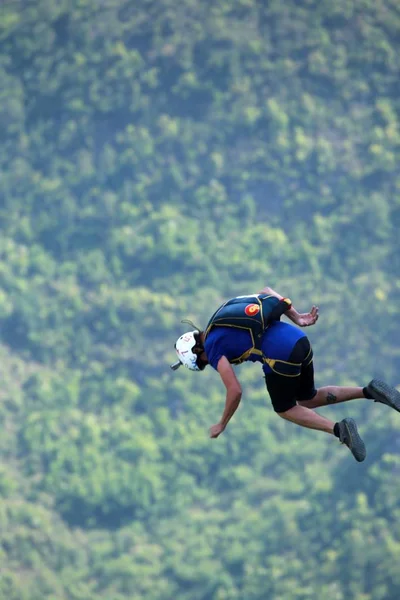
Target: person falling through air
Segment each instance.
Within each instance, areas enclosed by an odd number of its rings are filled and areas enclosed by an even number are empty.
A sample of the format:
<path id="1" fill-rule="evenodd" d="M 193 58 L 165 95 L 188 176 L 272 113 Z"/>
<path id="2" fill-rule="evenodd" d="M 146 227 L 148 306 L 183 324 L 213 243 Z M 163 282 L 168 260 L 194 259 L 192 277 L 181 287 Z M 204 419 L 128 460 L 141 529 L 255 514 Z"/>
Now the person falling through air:
<path id="1" fill-rule="evenodd" d="M 281 417 L 303 427 L 326 432 L 335 436 L 348 447 L 357 461 L 362 463 L 366 456 L 365 445 L 358 432 L 356 423 L 351 417 L 335 423 L 317 413 L 313 409 L 361 398 L 371 399 L 384 404 L 400 412 L 400 392 L 379 379 L 373 379 L 366 387 L 349 387 L 329 386 L 316 389 L 314 382 L 313 351 L 307 336 L 300 328 L 315 325 L 319 316 L 318 307 L 313 306 L 310 312 L 301 314 L 297 312 L 288 298 L 284 298 L 269 287 L 265 287 L 259 293 L 233 298 L 218 308 L 203 331 L 195 329 L 180 336 L 174 345 L 179 360 L 170 367 L 174 370 L 183 365 L 193 371 L 202 371 L 209 364 L 218 372 L 226 388 L 226 403 L 220 422 L 210 428 L 210 438 L 216 438 L 223 432 L 239 405 L 242 394 L 242 389 L 232 366 L 247 361 L 262 363 L 266 385 L 274 410 Z M 298 327 L 279 321 L 283 313 Z"/>

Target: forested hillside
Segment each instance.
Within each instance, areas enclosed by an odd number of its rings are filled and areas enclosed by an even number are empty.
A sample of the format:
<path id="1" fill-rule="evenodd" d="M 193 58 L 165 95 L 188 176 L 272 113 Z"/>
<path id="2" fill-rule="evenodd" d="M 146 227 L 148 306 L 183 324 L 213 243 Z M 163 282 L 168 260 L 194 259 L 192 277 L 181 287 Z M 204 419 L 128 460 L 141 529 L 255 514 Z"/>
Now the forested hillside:
<path id="1" fill-rule="evenodd" d="M 187 328 L 179 322 L 187 316 L 203 327 L 221 300 L 270 286 L 290 297 L 300 312 L 319 304 L 319 324 L 307 331 L 315 350 L 316 385 L 338 384 L 365 385 L 375 375 L 400 385 L 400 270 L 399 237 L 400 215 L 400 9 L 397 0 L 97 0 L 4 0 L 0 10 L 0 600 L 399 600 L 400 496 L 400 416 L 384 406 L 361 400 L 320 411 L 334 419 L 355 416 L 367 446 L 367 459 L 361 466 L 333 437 L 287 424 L 272 412 L 259 365 L 242 365 L 236 371 L 244 389 L 242 404 L 226 431 L 216 440 L 208 439 L 208 427 L 219 420 L 224 406 L 224 387 L 210 367 L 202 374 L 170 370 L 175 339 Z"/>

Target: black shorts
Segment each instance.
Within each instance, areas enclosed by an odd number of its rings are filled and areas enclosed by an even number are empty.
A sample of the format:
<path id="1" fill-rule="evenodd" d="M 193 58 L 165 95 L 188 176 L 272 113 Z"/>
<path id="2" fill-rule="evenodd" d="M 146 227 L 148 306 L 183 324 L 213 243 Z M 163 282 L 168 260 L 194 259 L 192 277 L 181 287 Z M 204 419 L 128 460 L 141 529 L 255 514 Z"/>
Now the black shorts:
<path id="1" fill-rule="evenodd" d="M 297 401 L 308 400 L 312 399 L 317 393 L 314 382 L 314 370 L 312 360 L 307 359 L 312 351 L 310 343 L 307 337 L 302 337 L 296 343 L 288 359 L 289 362 L 299 363 L 303 363 L 300 375 L 293 377 L 284 376 L 274 372 L 267 373 L 265 376 L 266 386 L 268 390 L 274 410 L 279 413 L 285 412 L 296 405 Z"/>

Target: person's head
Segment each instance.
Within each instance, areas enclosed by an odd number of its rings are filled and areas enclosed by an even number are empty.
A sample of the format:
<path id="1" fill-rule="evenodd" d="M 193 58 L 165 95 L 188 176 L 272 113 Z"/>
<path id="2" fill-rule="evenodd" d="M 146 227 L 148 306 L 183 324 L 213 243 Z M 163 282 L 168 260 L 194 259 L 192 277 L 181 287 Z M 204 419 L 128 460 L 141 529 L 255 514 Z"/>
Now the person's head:
<path id="1" fill-rule="evenodd" d="M 174 346 L 178 357 L 178 362 L 170 366 L 174 371 L 182 365 L 193 371 L 202 371 L 208 363 L 204 349 L 203 338 L 204 333 L 196 329 L 196 330 L 185 333 L 179 337 Z"/>

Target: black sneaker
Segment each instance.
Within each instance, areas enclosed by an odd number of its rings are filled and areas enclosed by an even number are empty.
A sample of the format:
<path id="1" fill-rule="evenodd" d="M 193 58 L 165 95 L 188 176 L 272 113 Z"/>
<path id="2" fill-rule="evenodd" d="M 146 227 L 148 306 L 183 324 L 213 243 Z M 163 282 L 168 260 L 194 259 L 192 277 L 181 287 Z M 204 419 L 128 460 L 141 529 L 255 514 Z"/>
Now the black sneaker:
<path id="1" fill-rule="evenodd" d="M 395 389 L 394 387 L 390 386 L 383 381 L 378 379 L 374 379 L 368 384 L 367 388 L 368 395 L 372 396 L 375 402 L 382 403 L 400 412 L 400 392 Z"/>
<path id="2" fill-rule="evenodd" d="M 340 442 L 348 446 L 354 457 L 356 461 L 361 462 L 365 460 L 366 454 L 366 450 L 365 445 L 358 432 L 357 427 L 355 421 L 351 418 L 346 418 L 338 423 L 339 428 Z"/>

